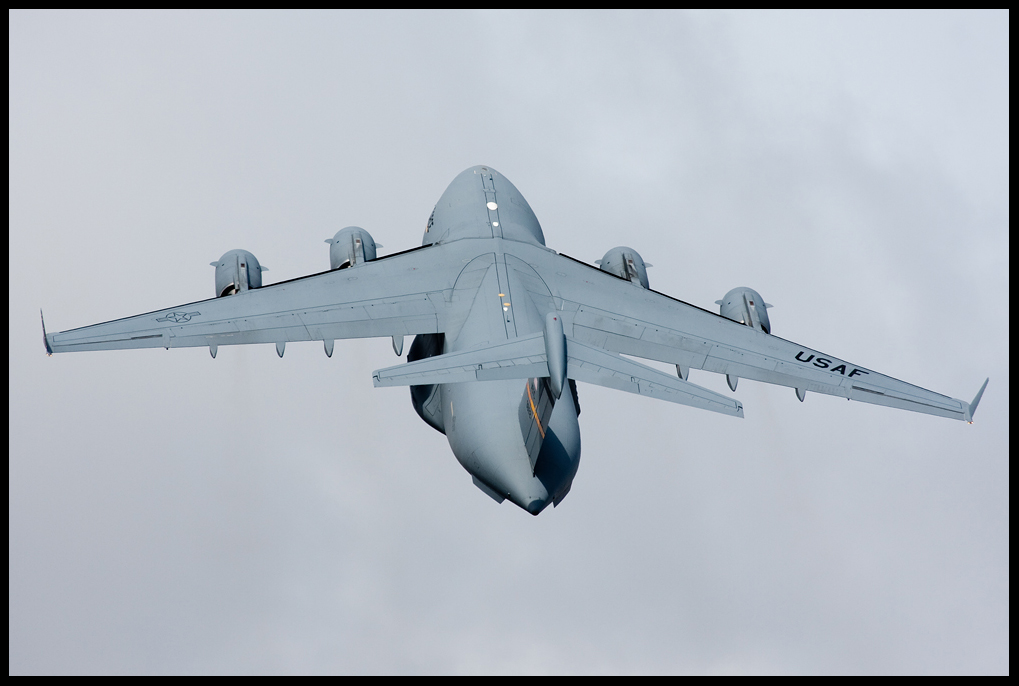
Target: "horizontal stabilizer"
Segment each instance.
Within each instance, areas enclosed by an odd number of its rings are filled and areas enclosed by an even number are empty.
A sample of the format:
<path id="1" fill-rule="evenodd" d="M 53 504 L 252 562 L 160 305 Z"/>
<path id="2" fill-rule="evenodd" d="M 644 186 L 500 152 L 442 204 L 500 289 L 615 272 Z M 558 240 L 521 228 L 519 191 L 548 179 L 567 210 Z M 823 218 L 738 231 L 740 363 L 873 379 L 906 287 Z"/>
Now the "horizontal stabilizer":
<path id="1" fill-rule="evenodd" d="M 453 353 L 449 353 L 376 371 L 373 376 L 374 386 L 424 385 L 492 380 L 523 379 L 549 376 L 543 333 L 537 333 L 496 344 Z M 567 376 L 571 379 L 739 417 L 743 416 L 742 404 L 738 401 L 607 351 L 567 338 Z"/>
<path id="2" fill-rule="evenodd" d="M 607 351 L 569 339 L 568 344 L 568 377 L 577 381 L 594 384 L 690 406 L 743 418 L 743 407 L 739 401 L 712 391 Z"/>
<path id="3" fill-rule="evenodd" d="M 535 334 L 481 347 L 436 356 L 376 371 L 373 374 L 373 386 L 428 385 L 442 383 L 457 383 L 471 381 L 522 379 L 548 376 L 543 333 Z"/>

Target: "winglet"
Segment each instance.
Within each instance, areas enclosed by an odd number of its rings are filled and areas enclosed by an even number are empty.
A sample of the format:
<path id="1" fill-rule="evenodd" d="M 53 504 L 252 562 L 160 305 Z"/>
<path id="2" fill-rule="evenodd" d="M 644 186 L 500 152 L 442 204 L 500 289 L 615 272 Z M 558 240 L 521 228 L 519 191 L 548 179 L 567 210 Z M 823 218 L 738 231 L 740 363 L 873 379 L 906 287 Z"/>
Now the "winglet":
<path id="1" fill-rule="evenodd" d="M 49 343 L 46 332 L 45 328 L 45 324 L 42 310 L 40 308 L 40 317 L 42 325 L 44 344 L 47 356 L 52 356 L 53 352 Z"/>
<path id="2" fill-rule="evenodd" d="M 975 412 L 989 381 L 989 376 L 983 384 L 971 403 L 969 403 L 966 413 L 966 422 L 972 423 Z"/>

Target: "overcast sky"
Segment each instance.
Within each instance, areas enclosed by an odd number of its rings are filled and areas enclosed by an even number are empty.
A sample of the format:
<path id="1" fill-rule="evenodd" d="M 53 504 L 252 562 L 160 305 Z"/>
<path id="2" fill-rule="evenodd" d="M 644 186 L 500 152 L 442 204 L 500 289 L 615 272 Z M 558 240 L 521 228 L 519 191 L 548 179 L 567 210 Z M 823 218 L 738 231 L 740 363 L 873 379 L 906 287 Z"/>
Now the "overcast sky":
<path id="1" fill-rule="evenodd" d="M 1009 13 L 9 13 L 9 672 L 312 673 L 1009 672 Z M 742 381 L 744 421 L 581 384 L 583 458 L 570 496 L 537 517 L 480 493 L 437 433 L 416 417 L 405 388 L 372 389 L 371 370 L 397 363 L 388 340 L 340 341 L 331 360 L 313 343 L 289 345 L 282 361 L 271 347 L 136 351 L 44 356 L 38 311 L 53 332 L 213 296 L 212 261 L 231 248 L 248 249 L 268 268 L 268 284 L 328 268 L 327 238 L 344 225 L 361 225 L 390 253 L 418 245 L 434 202 L 457 173 L 474 164 L 489 164 L 514 182 L 535 209 L 550 247 L 589 263 L 623 243 L 651 262 L 651 287 L 707 308 L 735 286 L 752 286 L 768 300 L 775 334 L 965 401 L 991 376 L 974 425 L 827 397 Z M 729 394 L 723 378 L 694 370 L 691 381 Z"/>

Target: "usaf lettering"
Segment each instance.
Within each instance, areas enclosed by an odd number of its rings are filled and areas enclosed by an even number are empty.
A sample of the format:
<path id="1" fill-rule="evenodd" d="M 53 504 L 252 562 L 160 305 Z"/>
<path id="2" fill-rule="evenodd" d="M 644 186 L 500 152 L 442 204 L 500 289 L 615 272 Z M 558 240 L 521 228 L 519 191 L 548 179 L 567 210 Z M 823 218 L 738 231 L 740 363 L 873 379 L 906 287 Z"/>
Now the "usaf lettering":
<path id="1" fill-rule="evenodd" d="M 822 369 L 827 369 L 831 372 L 836 372 L 846 376 L 846 364 L 841 364 L 829 369 L 829 368 L 833 361 L 819 356 L 816 360 L 812 353 L 805 358 L 801 357 L 806 351 L 801 351 L 796 354 L 796 359 L 801 362 L 806 363 L 813 361 L 813 365 Z M 848 374 L 849 378 L 858 375 L 868 374 L 870 372 L 855 368 Z"/>

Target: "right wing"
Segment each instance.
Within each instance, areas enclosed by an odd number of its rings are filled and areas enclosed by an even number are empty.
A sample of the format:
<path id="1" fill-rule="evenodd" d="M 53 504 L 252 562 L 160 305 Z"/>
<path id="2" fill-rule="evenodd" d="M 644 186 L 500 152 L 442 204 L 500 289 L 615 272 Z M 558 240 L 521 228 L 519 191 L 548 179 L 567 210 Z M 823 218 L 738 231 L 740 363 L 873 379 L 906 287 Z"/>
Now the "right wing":
<path id="1" fill-rule="evenodd" d="M 643 288 L 575 259 L 557 254 L 545 268 L 558 272 L 556 301 L 572 338 L 594 347 L 629 355 L 798 389 L 798 393 L 809 391 L 970 422 L 983 391 L 983 387 L 971 403 L 936 393 L 747 326 L 660 293 Z"/>
<path id="2" fill-rule="evenodd" d="M 138 348 L 210 346 L 285 342 L 434 333 L 442 331 L 450 292 L 463 265 L 457 250 L 444 246 L 428 246 L 390 255 L 346 269 L 324 272 L 238 293 L 72 330 L 44 334 L 48 353 Z"/>

